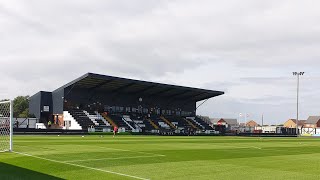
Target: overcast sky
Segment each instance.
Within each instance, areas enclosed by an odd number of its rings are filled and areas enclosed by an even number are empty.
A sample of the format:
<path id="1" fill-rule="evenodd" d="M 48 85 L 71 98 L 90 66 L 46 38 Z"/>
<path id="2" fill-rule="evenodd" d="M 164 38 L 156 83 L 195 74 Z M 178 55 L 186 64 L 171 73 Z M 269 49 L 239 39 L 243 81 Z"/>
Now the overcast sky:
<path id="1" fill-rule="evenodd" d="M 226 1 L 216 0 L 182 0 L 178 1 L 154 0 L 69 0 L 65 1 L 49 0 L 0 0 L 0 99 L 12 98 L 18 95 L 32 95 L 40 90 L 50 91 L 88 72 L 100 73 L 109 75 L 225 91 L 225 95 L 211 99 L 198 109 L 198 114 L 214 117 L 237 118 L 240 112 L 249 114 L 249 119 L 260 121 L 263 112 L 268 123 L 281 123 L 290 118 L 295 118 L 295 104 L 296 80 L 291 71 L 306 71 L 306 75 L 301 78 L 301 118 L 305 119 L 310 115 L 320 115 L 320 68 L 320 0 L 230 0 Z"/>

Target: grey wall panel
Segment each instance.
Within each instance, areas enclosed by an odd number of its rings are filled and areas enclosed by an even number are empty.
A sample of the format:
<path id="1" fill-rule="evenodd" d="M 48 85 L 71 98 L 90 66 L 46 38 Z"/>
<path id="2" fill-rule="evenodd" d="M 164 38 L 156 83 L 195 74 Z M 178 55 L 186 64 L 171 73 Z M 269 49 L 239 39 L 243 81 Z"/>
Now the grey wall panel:
<path id="1" fill-rule="evenodd" d="M 44 106 L 49 106 L 49 111 L 48 113 L 52 114 L 53 108 L 52 97 L 52 93 L 50 92 L 41 92 L 41 100 L 40 109 L 43 113 L 44 111 Z"/>
<path id="2" fill-rule="evenodd" d="M 64 89 L 59 89 L 53 92 L 52 93 L 52 97 L 53 109 L 52 113 L 55 114 L 63 114 L 63 108 L 64 98 L 63 100 L 64 96 Z"/>
<path id="3" fill-rule="evenodd" d="M 41 114 L 40 113 L 41 96 L 41 92 L 39 92 L 29 98 L 29 113 L 35 115 L 36 118 L 40 119 Z"/>

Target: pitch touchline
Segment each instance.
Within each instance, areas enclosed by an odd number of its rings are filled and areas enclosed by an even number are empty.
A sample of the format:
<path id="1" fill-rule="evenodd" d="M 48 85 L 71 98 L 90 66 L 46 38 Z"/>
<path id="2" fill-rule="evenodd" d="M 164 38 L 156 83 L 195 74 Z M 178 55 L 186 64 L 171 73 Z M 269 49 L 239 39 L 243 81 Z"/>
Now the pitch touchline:
<path id="1" fill-rule="evenodd" d="M 128 159 L 143 158 L 158 157 L 163 157 L 166 155 L 155 155 L 151 156 L 140 156 L 126 157 L 112 158 L 108 158 L 92 159 L 81 160 L 69 161 L 63 161 L 66 162 L 78 162 L 93 161 L 107 160 L 111 160 L 124 159 Z"/>
<path id="2" fill-rule="evenodd" d="M 37 156 L 32 155 L 24 153 L 17 152 L 13 151 L 13 153 L 14 153 L 22 155 L 31 157 L 44 160 L 53 162 L 63 164 L 69 165 L 82 168 L 91 169 L 89 170 L 94 170 L 107 173 L 114 174 L 121 176 L 129 177 L 131 178 L 143 180 L 150 180 L 150 179 L 134 176 L 121 173 L 111 171 L 95 168 L 90 167 L 81 165 L 74 164 L 67 162 L 60 161 L 44 158 Z"/>

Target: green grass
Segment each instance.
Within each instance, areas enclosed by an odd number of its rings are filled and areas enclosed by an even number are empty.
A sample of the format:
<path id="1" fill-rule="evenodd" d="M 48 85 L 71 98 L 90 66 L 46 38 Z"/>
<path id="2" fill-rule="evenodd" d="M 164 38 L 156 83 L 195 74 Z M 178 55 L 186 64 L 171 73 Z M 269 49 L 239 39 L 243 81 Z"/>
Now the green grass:
<path id="1" fill-rule="evenodd" d="M 25 155 L 14 153 L 0 153 L 0 179 L 73 179 L 79 180 L 84 179 L 133 179 L 137 178 L 148 179 L 230 179 L 309 179 L 319 179 L 320 159 L 320 139 L 312 138 L 277 138 L 211 137 L 169 137 L 147 136 L 119 136 L 115 138 L 108 136 L 103 137 L 92 135 L 83 137 L 79 136 L 14 136 L 14 150 Z"/>

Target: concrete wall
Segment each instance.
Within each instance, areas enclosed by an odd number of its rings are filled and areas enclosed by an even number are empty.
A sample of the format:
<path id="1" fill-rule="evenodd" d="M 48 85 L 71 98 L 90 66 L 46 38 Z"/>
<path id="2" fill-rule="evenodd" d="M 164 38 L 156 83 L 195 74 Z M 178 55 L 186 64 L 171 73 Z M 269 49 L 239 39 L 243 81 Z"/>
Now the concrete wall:
<path id="1" fill-rule="evenodd" d="M 66 111 L 64 111 L 63 114 L 63 118 L 65 122 L 68 121 L 70 122 L 66 124 L 69 124 L 70 126 L 68 127 L 64 126 L 63 129 L 76 130 L 82 130 L 82 128 L 74 118 L 75 117 L 72 117 L 70 113 Z"/>

